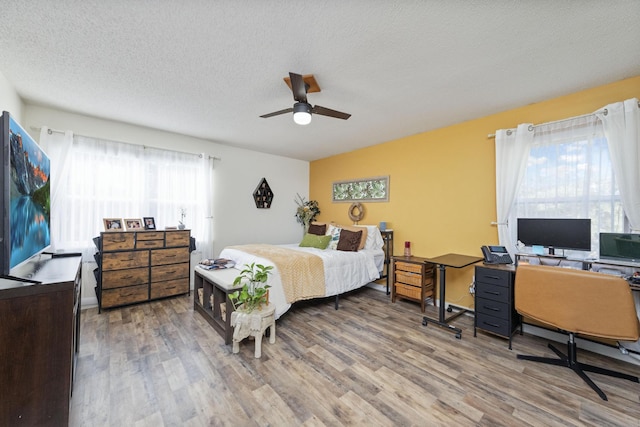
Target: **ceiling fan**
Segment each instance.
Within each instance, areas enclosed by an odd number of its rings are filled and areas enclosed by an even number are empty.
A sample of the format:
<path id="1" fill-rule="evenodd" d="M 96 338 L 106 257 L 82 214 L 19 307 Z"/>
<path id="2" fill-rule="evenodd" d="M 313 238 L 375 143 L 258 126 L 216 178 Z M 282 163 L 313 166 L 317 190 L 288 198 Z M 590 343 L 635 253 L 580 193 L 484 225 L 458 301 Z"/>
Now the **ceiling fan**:
<path id="1" fill-rule="evenodd" d="M 291 89 L 293 93 L 293 97 L 296 102 L 293 107 L 259 116 L 265 118 L 293 112 L 293 116 L 294 122 L 300 125 L 305 125 L 310 123 L 312 114 L 316 114 L 346 120 L 352 115 L 317 105 L 313 106 L 307 102 L 307 93 L 320 92 L 320 88 L 317 84 L 313 75 L 302 75 L 290 72 L 289 77 L 284 79 Z"/>

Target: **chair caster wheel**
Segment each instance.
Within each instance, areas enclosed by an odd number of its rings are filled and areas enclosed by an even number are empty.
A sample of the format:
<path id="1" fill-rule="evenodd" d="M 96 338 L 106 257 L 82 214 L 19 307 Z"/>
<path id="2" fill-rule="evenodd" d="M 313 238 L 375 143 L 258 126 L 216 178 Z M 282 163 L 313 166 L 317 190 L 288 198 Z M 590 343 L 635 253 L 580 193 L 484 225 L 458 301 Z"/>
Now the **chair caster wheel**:
<path id="1" fill-rule="evenodd" d="M 423 319 L 422 324 L 423 326 L 427 326 L 428 325 L 428 321 L 425 319 Z"/>
<path id="2" fill-rule="evenodd" d="M 455 338 L 457 339 L 461 339 L 461 334 L 455 334 Z"/>
<path id="3" fill-rule="evenodd" d="M 448 307 L 447 307 L 446 311 L 450 313 L 453 311 L 452 307 L 450 306 Z"/>

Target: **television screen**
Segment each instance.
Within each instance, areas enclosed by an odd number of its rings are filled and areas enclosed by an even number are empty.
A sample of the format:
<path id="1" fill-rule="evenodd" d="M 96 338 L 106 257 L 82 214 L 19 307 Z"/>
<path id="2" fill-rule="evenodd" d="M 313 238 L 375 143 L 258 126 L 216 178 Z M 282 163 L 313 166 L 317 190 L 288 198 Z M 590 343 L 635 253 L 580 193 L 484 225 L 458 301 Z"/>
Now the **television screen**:
<path id="1" fill-rule="evenodd" d="M 543 246 L 549 248 L 590 251 L 591 249 L 591 219 L 580 219 L 518 218 L 517 231 L 519 241 L 528 246 Z M 551 249 L 549 253 L 553 253 Z"/>
<path id="2" fill-rule="evenodd" d="M 2 236 L 2 274 L 7 275 L 14 268 L 50 246 L 50 160 L 46 154 L 29 135 L 7 112 L 3 112 L 0 128 L 2 140 L 2 165 L 3 169 L 2 212 L 3 229 Z"/>
<path id="3" fill-rule="evenodd" d="M 622 260 L 632 262 L 640 262 L 640 234 L 622 233 L 600 233 L 599 242 L 599 254 L 600 258 L 605 259 Z"/>

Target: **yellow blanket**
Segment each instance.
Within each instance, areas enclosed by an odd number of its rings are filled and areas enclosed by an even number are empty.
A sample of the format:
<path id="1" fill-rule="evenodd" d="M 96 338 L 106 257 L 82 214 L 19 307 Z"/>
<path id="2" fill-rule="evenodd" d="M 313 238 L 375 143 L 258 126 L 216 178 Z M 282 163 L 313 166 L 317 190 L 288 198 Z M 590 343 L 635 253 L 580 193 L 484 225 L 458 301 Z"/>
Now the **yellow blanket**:
<path id="1" fill-rule="evenodd" d="M 287 303 L 291 303 L 301 300 L 325 296 L 326 292 L 323 261 L 321 257 L 308 253 L 272 245 L 264 244 L 250 244 L 246 245 L 230 246 L 232 248 L 246 252 L 269 260 L 275 265 L 279 272 L 285 296 Z"/>

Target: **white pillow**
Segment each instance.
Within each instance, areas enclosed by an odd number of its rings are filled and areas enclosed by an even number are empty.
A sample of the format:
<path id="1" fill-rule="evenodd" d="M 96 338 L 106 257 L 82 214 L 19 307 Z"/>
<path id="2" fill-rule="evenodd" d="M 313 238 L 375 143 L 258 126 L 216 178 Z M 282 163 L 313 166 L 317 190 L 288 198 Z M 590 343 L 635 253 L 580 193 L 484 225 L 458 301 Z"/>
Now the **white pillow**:
<path id="1" fill-rule="evenodd" d="M 367 228 L 367 238 L 363 249 L 381 249 L 384 245 L 384 241 L 379 230 L 378 226 L 362 225 Z"/>
<path id="2" fill-rule="evenodd" d="M 336 227 L 330 224 L 327 233 L 329 235 L 331 235 L 331 239 L 327 247 L 327 249 L 329 249 L 336 250 L 339 241 L 340 235 L 342 228 Z"/>

